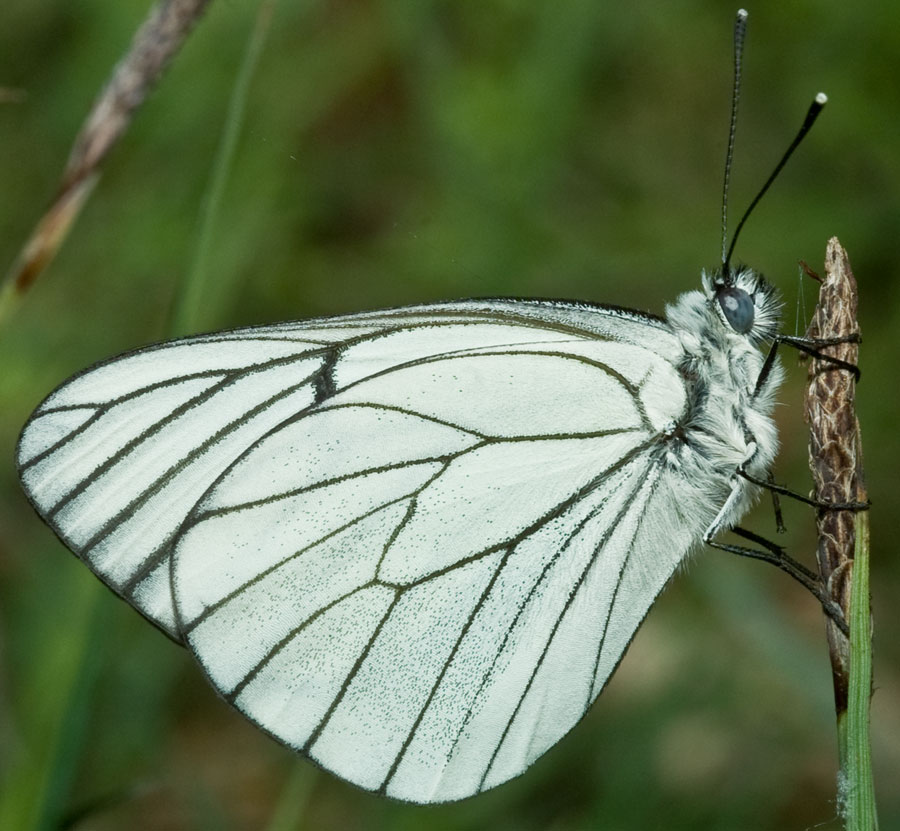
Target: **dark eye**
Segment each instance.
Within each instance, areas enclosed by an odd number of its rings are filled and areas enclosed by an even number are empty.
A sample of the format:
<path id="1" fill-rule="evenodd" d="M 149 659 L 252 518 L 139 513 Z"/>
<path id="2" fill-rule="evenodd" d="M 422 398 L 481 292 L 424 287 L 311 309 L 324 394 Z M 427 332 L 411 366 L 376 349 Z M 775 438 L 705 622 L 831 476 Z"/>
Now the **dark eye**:
<path id="1" fill-rule="evenodd" d="M 717 294 L 717 300 L 728 323 L 737 332 L 743 334 L 748 333 L 753 327 L 755 310 L 753 301 L 747 292 L 734 286 L 721 288 Z"/>

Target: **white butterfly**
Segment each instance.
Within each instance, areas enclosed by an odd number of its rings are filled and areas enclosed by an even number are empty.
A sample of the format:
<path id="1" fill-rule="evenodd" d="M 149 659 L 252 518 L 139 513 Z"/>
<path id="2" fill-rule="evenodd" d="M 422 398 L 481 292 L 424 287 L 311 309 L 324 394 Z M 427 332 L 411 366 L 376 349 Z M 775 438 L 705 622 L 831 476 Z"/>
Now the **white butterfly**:
<path id="1" fill-rule="evenodd" d="M 263 730 L 360 787 L 417 803 L 455 800 L 491 788 L 521 773 L 572 728 L 603 689 L 655 598 L 693 549 L 739 521 L 759 489 L 746 478 L 765 479 L 778 447 L 771 411 L 781 371 L 756 348 L 777 334 L 778 312 L 774 291 L 758 274 L 728 267 L 730 251 L 721 269 L 703 277 L 703 289 L 682 294 L 662 318 L 614 307 L 551 301 L 496 300 L 447 303 L 232 331 L 157 344 L 97 365 L 60 386 L 34 412 L 17 445 L 20 476 L 32 504 L 58 535 L 106 584 L 195 655 L 218 692 Z"/>
<path id="2" fill-rule="evenodd" d="M 63 384 L 37 409 L 22 433 L 17 455 L 22 481 L 36 509 L 59 535 L 111 588 L 195 654 L 217 691 L 261 728 L 352 783 L 405 800 L 429 802 L 460 799 L 518 775 L 577 723 L 602 689 L 656 596 L 708 529 L 731 526 L 748 507 L 755 487 L 734 475 L 740 465 L 763 477 L 777 452 L 771 411 L 778 370 L 755 392 L 763 357 L 753 344 L 774 334 L 777 318 L 773 291 L 759 276 L 745 270 L 680 297 L 663 319 L 610 307 L 533 300 L 452 303 L 234 331 L 159 344 L 103 363 Z"/>

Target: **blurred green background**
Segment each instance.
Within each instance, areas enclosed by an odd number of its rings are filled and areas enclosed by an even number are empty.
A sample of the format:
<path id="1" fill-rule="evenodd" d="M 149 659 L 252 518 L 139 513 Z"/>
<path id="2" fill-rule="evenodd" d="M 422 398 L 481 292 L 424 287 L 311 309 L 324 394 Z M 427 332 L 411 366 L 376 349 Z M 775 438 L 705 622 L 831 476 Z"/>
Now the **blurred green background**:
<path id="1" fill-rule="evenodd" d="M 187 655 L 106 591 L 33 514 L 18 487 L 12 459 L 17 434 L 32 408 L 61 380 L 94 361 L 163 337 L 173 300 L 196 251 L 200 213 L 235 78 L 256 13 L 257 3 L 219 0 L 212 7 L 108 164 L 103 179 L 59 257 L 0 335 L 0 822 L 91 829 L 420 829 L 836 829 L 836 747 L 830 676 L 821 615 L 810 597 L 773 568 L 708 550 L 701 551 L 659 601 L 613 681 L 583 724 L 518 780 L 464 803 L 426 809 L 389 803 L 319 772 L 249 726 L 208 688 Z M 509 295 L 579 298 L 659 311 L 718 259 L 720 185 L 731 80 L 731 25 L 736 6 L 710 0 L 543 3 L 507 0 L 281 0 L 252 84 L 234 167 L 223 197 L 199 328 L 208 329 L 460 297 Z M 798 277 L 799 258 L 820 269 L 827 238 L 837 234 L 848 249 L 861 287 L 862 367 L 859 407 L 872 501 L 876 689 L 871 726 L 882 829 L 900 827 L 900 570 L 896 541 L 900 514 L 897 357 L 900 304 L 895 261 L 900 213 L 900 9 L 894 3 L 822 1 L 752 5 L 732 202 L 737 215 L 770 171 L 820 88 L 831 98 L 820 122 L 745 230 L 736 256 L 767 274 L 785 293 L 785 331 L 803 330 L 816 286 Z M 0 270 L 11 263 L 55 189 L 72 140 L 94 96 L 150 6 L 146 0 L 5 0 L 0 14 L 0 87 L 24 91 L 25 100 L 0 104 Z M 804 371 L 791 355 L 778 415 L 783 447 L 775 476 L 802 491 L 809 489 L 801 408 Z M 814 545 L 812 513 L 787 505 L 788 546 L 808 562 Z M 771 510 L 763 505 L 746 524 L 771 536 Z"/>

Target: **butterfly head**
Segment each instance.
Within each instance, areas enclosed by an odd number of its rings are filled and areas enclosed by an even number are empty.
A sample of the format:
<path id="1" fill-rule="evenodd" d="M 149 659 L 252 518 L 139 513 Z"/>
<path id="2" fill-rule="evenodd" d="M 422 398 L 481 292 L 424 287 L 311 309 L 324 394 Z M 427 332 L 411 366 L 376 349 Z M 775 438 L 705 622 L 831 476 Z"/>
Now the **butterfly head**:
<path id="1" fill-rule="evenodd" d="M 707 300 L 726 329 L 747 337 L 755 343 L 771 339 L 778 331 L 781 304 L 776 289 L 759 274 L 747 267 L 729 268 L 725 271 L 720 269 L 711 274 L 703 272 L 703 284 Z"/>

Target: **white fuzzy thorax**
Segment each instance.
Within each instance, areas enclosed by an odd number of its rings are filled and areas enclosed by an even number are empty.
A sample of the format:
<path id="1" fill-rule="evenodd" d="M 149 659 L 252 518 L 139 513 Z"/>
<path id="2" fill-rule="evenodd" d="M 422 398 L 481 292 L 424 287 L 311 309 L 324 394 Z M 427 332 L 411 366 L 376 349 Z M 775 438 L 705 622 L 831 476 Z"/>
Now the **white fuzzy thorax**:
<path id="1" fill-rule="evenodd" d="M 741 270 L 733 274 L 733 285 L 747 292 L 754 301 L 754 326 L 747 334 L 736 333 L 725 319 L 716 300 L 716 289 L 722 278 L 703 272 L 703 291 L 686 292 L 666 308 L 666 317 L 684 349 L 684 357 L 680 368 L 691 394 L 689 411 L 681 427 L 683 442 L 678 453 L 669 455 L 684 483 L 692 486 L 683 490 L 680 500 L 685 512 L 707 517 L 714 506 L 722 505 L 734 481 L 737 469 L 744 464 L 748 473 L 765 479 L 778 450 L 777 431 L 771 415 L 774 405 L 774 395 L 783 378 L 781 364 L 774 363 L 762 388 L 757 393 L 756 386 L 765 359 L 757 344 L 775 336 L 779 320 L 779 304 L 774 290 L 761 276 L 750 270 Z M 726 526 L 737 522 L 758 494 L 759 488 L 740 478 L 742 493 L 724 522 Z"/>

